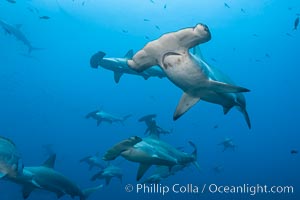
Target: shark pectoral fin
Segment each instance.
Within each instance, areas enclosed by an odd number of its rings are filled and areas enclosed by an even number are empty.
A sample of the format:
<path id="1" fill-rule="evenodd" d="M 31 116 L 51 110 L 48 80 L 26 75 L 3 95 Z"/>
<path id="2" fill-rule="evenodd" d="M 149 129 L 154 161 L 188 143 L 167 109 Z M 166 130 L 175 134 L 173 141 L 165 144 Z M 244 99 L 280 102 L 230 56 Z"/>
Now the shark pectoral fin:
<path id="1" fill-rule="evenodd" d="M 145 173 L 151 166 L 152 165 L 144 164 L 141 163 L 139 166 L 137 174 L 136 180 L 139 181 Z"/>
<path id="2" fill-rule="evenodd" d="M 111 180 L 111 177 L 107 177 L 106 179 L 105 177 L 106 185 L 110 185 L 109 184 Z"/>
<path id="3" fill-rule="evenodd" d="M 97 186 L 93 188 L 90 188 L 82 190 L 83 196 L 80 197 L 80 200 L 84 200 L 88 198 L 93 192 L 95 192 L 103 187 L 102 183 L 101 185 Z"/>
<path id="4" fill-rule="evenodd" d="M 42 186 L 34 180 L 32 180 L 31 183 L 37 188 L 42 188 Z"/>
<path id="5" fill-rule="evenodd" d="M 116 83 L 119 83 L 120 79 L 123 74 L 123 73 L 118 72 L 114 72 L 114 79 Z"/>
<path id="6" fill-rule="evenodd" d="M 250 90 L 245 88 L 229 84 L 225 83 L 212 80 L 210 80 L 209 83 L 209 88 L 216 92 L 221 93 L 236 93 L 245 92 L 249 92 Z"/>
<path id="7" fill-rule="evenodd" d="M 225 116 L 228 112 L 229 112 L 232 107 L 233 106 L 227 107 L 223 106 L 223 112 Z"/>
<path id="8" fill-rule="evenodd" d="M 131 49 L 125 54 L 124 58 L 128 59 L 132 59 L 133 55 L 133 50 Z"/>
<path id="9" fill-rule="evenodd" d="M 22 190 L 22 195 L 24 199 L 26 199 L 30 196 L 31 192 L 35 189 L 33 186 L 29 185 L 24 185 L 23 189 Z"/>
<path id="10" fill-rule="evenodd" d="M 173 116 L 173 120 L 176 120 L 186 112 L 195 104 L 200 100 L 200 97 L 194 97 L 184 92 L 180 100 L 178 105 L 177 106 L 176 110 Z"/>

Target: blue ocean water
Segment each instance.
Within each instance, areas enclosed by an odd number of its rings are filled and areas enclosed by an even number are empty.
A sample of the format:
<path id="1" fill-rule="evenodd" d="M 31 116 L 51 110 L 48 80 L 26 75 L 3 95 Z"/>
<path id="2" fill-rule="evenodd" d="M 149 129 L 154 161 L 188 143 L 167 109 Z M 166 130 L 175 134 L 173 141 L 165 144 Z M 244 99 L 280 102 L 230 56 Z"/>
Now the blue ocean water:
<path id="1" fill-rule="evenodd" d="M 42 49 L 29 53 L 25 45 L 0 29 L 0 134 L 14 141 L 22 155 L 22 160 L 25 166 L 34 166 L 42 164 L 47 158 L 43 145 L 51 144 L 57 156 L 55 169 L 68 177 L 83 188 L 99 185 L 104 181 L 91 182 L 90 178 L 97 170 L 89 171 L 87 165 L 79 163 L 80 158 L 97 153 L 101 155 L 115 143 L 134 135 L 144 137 L 145 125 L 137 121 L 141 116 L 156 112 L 158 125 L 174 130 L 170 135 L 161 136 L 161 139 L 177 147 L 185 147 L 187 152 L 192 152 L 187 141 L 193 141 L 198 147 L 198 161 L 202 169 L 200 173 L 192 165 L 161 182 L 162 186 L 183 185 L 192 184 L 202 189 L 203 185 L 237 186 L 242 185 L 293 186 L 293 193 L 231 194 L 206 192 L 177 194 L 171 192 L 165 195 L 133 192 L 127 193 L 124 188 L 128 184 L 138 184 L 135 180 L 138 164 L 119 158 L 112 162 L 123 169 L 124 174 L 122 183 L 114 179 L 109 185 L 91 195 L 90 200 L 115 198 L 131 199 L 300 199 L 300 188 L 299 175 L 300 159 L 298 154 L 291 154 L 291 150 L 300 150 L 299 128 L 300 96 L 298 87 L 300 30 L 294 30 L 294 23 L 300 12 L 300 3 L 296 0 L 285 1 L 255 0 L 200 1 L 194 0 L 114 0 L 26 0 L 13 3 L 3 0 L 0 4 L 0 19 L 12 24 L 22 24 L 21 29 L 33 46 Z M 174 123 L 172 116 L 182 92 L 167 79 L 150 78 L 146 81 L 140 77 L 125 74 L 117 85 L 114 81 L 113 73 L 101 68 L 94 70 L 89 65 L 89 59 L 96 51 L 104 51 L 108 57 L 123 57 L 129 49 L 137 51 L 150 41 L 156 39 L 165 33 L 204 23 L 210 28 L 212 40 L 200 46 L 203 56 L 211 64 L 219 68 L 228 75 L 239 85 L 251 89 L 250 93 L 245 93 L 247 108 L 253 127 L 249 130 L 241 114 L 235 108 L 224 116 L 221 106 L 201 101 Z M 123 125 L 103 123 L 98 128 L 95 121 L 85 119 L 85 114 L 100 108 L 120 116 L 133 114 Z M 0 200 L 22 199 L 21 186 L 6 180 L 0 180 Z M 55 194 L 39 190 L 35 190 L 28 199 L 56 199 Z M 219 144 L 227 137 L 232 138 L 237 146 L 235 150 L 224 151 Z M 216 174 L 213 169 L 216 166 L 222 166 L 222 171 Z M 150 174 L 156 167 L 152 167 L 145 176 Z M 63 196 L 64 200 L 71 199 L 71 196 Z M 51 19 L 39 19 L 48 15 Z"/>

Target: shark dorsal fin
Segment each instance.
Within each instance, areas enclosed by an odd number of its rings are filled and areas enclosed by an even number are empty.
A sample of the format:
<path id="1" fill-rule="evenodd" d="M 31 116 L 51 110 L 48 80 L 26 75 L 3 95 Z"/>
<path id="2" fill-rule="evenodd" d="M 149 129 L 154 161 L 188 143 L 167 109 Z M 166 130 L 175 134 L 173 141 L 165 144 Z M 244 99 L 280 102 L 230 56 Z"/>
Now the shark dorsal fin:
<path id="1" fill-rule="evenodd" d="M 195 46 L 193 49 L 193 54 L 203 60 L 203 56 L 199 46 Z"/>
<path id="2" fill-rule="evenodd" d="M 133 55 L 133 50 L 132 49 L 130 50 L 125 54 L 124 58 L 128 59 L 132 59 Z"/>
<path id="3" fill-rule="evenodd" d="M 43 164 L 44 167 L 53 168 L 54 168 L 56 158 L 56 154 L 53 154 L 49 156 L 49 157 Z"/>

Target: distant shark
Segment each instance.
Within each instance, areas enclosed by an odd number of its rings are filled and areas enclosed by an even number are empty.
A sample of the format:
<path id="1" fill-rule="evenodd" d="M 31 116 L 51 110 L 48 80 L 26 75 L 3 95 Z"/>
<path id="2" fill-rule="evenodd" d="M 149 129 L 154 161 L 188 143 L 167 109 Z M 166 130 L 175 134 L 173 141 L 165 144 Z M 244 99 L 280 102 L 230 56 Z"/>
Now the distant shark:
<path id="1" fill-rule="evenodd" d="M 228 149 L 230 149 L 235 150 L 236 146 L 233 142 L 234 141 L 230 138 L 225 138 L 223 142 L 222 142 L 217 145 L 223 145 L 223 152 Z"/>
<path id="2" fill-rule="evenodd" d="M 124 121 L 128 119 L 128 118 L 132 116 L 133 115 L 127 115 L 123 117 L 116 116 L 105 112 L 101 110 L 97 110 L 92 112 L 91 112 L 86 115 L 86 117 L 87 119 L 92 118 L 96 120 L 97 121 L 97 125 L 98 127 L 101 123 L 103 121 L 111 123 L 119 122 L 123 124 Z"/>
<path id="3" fill-rule="evenodd" d="M 20 164 L 20 159 L 21 157 L 17 150 L 16 146 L 13 141 L 10 140 L 10 139 L 0 136 L 0 180 L 1 178 L 10 177 L 16 177 L 19 170 L 22 166 Z"/>
<path id="4" fill-rule="evenodd" d="M 90 62 L 90 66 L 93 68 L 98 68 L 98 66 L 104 67 L 103 68 L 114 72 L 114 79 L 116 83 L 119 83 L 120 79 L 123 74 L 129 74 L 134 75 L 141 76 L 146 80 L 150 77 L 157 77 L 161 78 L 166 77 L 165 73 L 158 67 L 154 66 L 143 72 L 135 72 L 137 71 L 131 69 L 127 64 L 127 60 L 132 58 L 133 54 L 133 50 L 129 50 L 124 57 L 125 58 L 104 58 L 105 54 L 104 52 L 100 51 L 96 53 L 91 57 Z"/>
<path id="5" fill-rule="evenodd" d="M 28 198 L 33 190 L 38 189 L 44 190 L 56 193 L 58 199 L 59 198 L 67 194 L 73 198 L 79 196 L 80 200 L 86 200 L 90 194 L 102 188 L 102 185 L 90 189 L 82 190 L 73 182 L 65 176 L 58 172 L 53 169 L 55 163 L 56 155 L 54 154 L 49 157 L 44 164 L 40 166 L 30 167 L 24 167 L 23 171 L 17 177 L 8 179 L 23 186 L 23 190 L 22 191 L 24 199 Z"/>
<path id="6" fill-rule="evenodd" d="M 4 30 L 7 34 L 15 36 L 16 39 L 19 40 L 25 44 L 28 48 L 29 53 L 34 50 L 41 50 L 41 48 L 39 48 L 33 47 L 29 40 L 27 38 L 21 30 L 20 31 L 21 26 L 20 24 L 16 25 L 15 26 L 8 23 L 0 19 L 0 25 Z"/>
<path id="7" fill-rule="evenodd" d="M 123 174 L 121 168 L 118 167 L 113 165 L 108 165 L 108 166 L 96 174 L 90 179 L 93 181 L 95 181 L 97 179 L 105 179 L 106 183 L 106 185 L 108 185 L 113 177 L 115 177 L 119 179 L 122 183 L 122 178 Z"/>
<path id="8" fill-rule="evenodd" d="M 80 162 L 80 163 L 84 162 L 88 164 L 89 166 L 89 170 L 91 170 L 95 167 L 97 167 L 101 169 L 103 169 L 106 167 L 101 163 L 103 162 L 101 158 L 99 157 L 99 153 L 95 153 L 97 154 L 93 156 L 87 156 L 81 159 Z"/>
<path id="9" fill-rule="evenodd" d="M 173 116 L 174 121 L 181 116 L 200 100 L 203 99 L 220 103 L 220 94 L 233 93 L 248 92 L 248 89 L 230 84 L 217 79 L 215 80 L 210 77 L 211 76 L 205 65 L 197 59 L 194 55 L 189 52 L 189 49 L 203 43 L 208 42 L 211 38 L 211 34 L 207 26 L 202 24 L 199 24 L 194 27 L 182 29 L 178 31 L 165 34 L 158 39 L 148 43 L 146 46 L 135 54 L 132 59 L 127 61 L 129 67 L 139 72 L 141 72 L 152 66 L 158 65 L 166 74 L 170 81 L 183 90 L 183 94 Z M 225 97 L 221 100 L 228 100 Z M 227 107 L 226 110 L 230 110 Z"/>
<path id="10" fill-rule="evenodd" d="M 190 154 L 180 151 L 172 146 L 160 140 L 155 137 L 151 137 L 141 138 L 135 136 L 120 142 L 107 151 L 103 157 L 103 160 L 109 161 L 110 160 L 114 160 L 116 157 L 121 156 L 130 161 L 140 163 L 136 179 L 140 180 L 146 171 L 153 165 L 159 165 L 168 166 L 170 170 L 177 165 L 186 165 L 192 162 L 199 170 L 200 168 L 197 162 L 197 149 L 195 145 L 191 142 L 189 142 L 194 149 L 194 153 Z"/>

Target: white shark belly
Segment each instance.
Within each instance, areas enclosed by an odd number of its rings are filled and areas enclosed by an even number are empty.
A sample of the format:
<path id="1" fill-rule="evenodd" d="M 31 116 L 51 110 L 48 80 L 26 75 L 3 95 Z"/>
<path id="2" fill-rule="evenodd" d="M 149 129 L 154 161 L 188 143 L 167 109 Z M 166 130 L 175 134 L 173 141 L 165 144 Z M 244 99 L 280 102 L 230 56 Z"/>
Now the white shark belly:
<path id="1" fill-rule="evenodd" d="M 167 56 L 164 60 L 164 64 L 165 66 L 164 70 L 170 80 L 171 81 L 177 86 L 183 90 L 183 91 L 191 93 L 193 95 L 197 96 L 201 95 L 201 88 L 203 92 L 208 86 L 208 82 L 209 80 L 205 73 L 194 60 L 191 59 L 186 56 L 170 55 L 171 56 Z"/>

